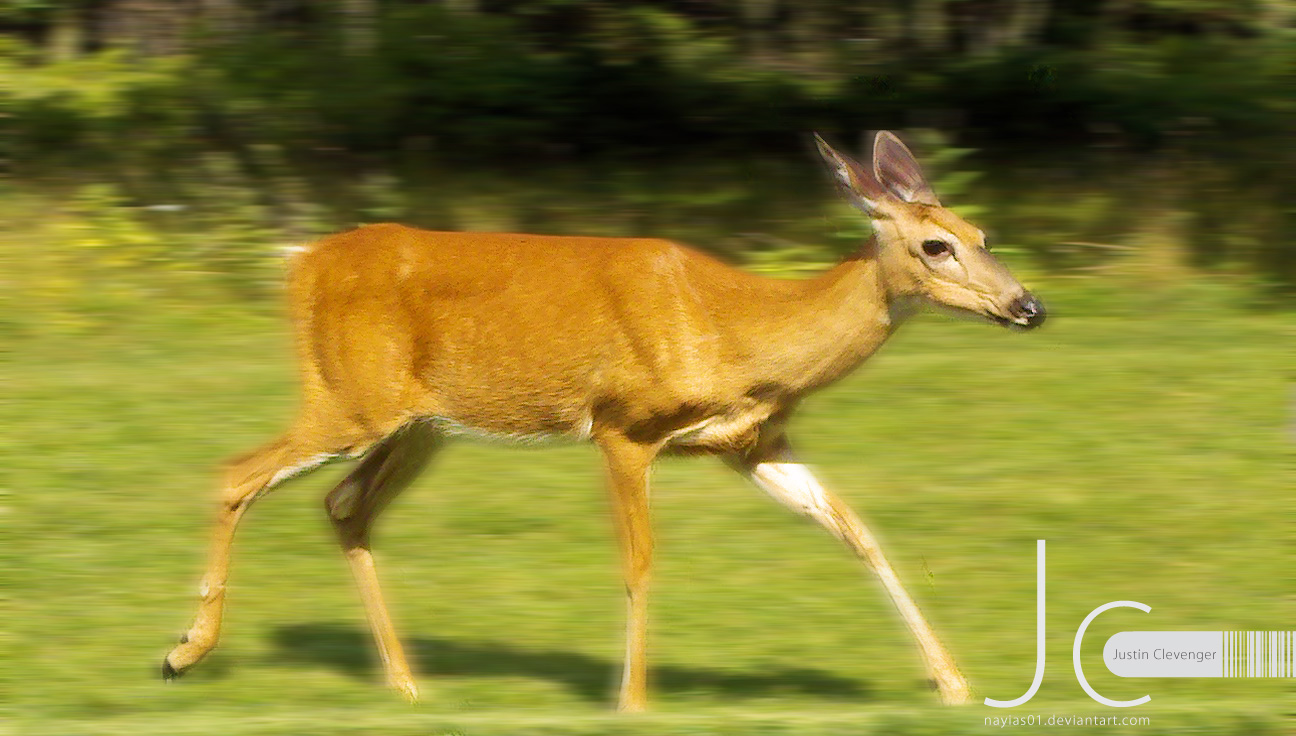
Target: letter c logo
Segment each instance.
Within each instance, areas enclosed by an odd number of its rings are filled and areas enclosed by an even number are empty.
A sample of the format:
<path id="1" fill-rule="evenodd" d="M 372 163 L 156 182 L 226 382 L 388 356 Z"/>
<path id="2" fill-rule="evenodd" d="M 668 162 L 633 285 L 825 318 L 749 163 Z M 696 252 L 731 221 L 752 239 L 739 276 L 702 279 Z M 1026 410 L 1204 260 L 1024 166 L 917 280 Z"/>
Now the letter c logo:
<path id="1" fill-rule="evenodd" d="M 1106 698 L 1096 692 L 1088 683 L 1084 676 L 1081 661 L 1081 647 L 1084 635 L 1091 622 L 1100 614 L 1110 609 L 1124 607 L 1138 609 L 1146 613 L 1150 611 L 1150 607 L 1142 603 L 1131 601 L 1113 601 L 1105 604 L 1093 610 L 1083 621 L 1077 630 L 1074 641 L 1073 652 L 1073 662 L 1076 678 L 1083 689 L 1091 698 L 1098 702 L 1111 707 L 1128 707 L 1137 706 L 1150 701 L 1150 694 L 1137 699 L 1124 701 L 1118 701 Z"/>

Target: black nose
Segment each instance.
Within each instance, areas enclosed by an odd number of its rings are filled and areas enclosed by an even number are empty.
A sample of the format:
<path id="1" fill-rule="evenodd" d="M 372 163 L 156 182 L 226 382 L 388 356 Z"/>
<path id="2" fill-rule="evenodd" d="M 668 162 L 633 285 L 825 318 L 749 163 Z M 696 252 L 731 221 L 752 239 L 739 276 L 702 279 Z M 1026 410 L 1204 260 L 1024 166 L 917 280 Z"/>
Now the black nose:
<path id="1" fill-rule="evenodd" d="M 1033 294 L 1025 293 L 1012 302 L 1009 309 L 1013 317 L 1026 320 L 1024 327 L 1032 329 L 1042 324 L 1046 318 L 1046 310 L 1040 301 Z"/>

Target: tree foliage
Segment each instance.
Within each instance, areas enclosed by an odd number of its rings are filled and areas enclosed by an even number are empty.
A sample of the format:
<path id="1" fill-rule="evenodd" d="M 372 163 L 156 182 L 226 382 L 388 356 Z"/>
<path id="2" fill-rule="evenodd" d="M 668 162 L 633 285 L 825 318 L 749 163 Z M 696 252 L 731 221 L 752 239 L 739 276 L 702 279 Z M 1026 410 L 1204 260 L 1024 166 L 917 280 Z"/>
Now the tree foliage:
<path id="1" fill-rule="evenodd" d="M 1245 236 L 1229 217 L 1251 199 L 1296 202 L 1296 151 L 1288 142 L 1296 117 L 1296 0 L 636 0 L 344 0 L 337 2 L 222 0 L 0 0 L 0 164 L 22 173 L 67 168 L 145 173 L 155 179 L 213 171 L 212 160 L 257 182 L 277 176 L 260 152 L 275 150 L 286 161 L 338 156 L 389 172 L 408 159 L 428 155 L 453 165 L 636 156 L 686 155 L 693 150 L 749 157 L 759 151 L 798 149 L 811 129 L 846 141 L 871 128 L 932 128 L 980 151 L 980 159 L 1049 160 L 1058 168 L 1077 152 L 1132 151 L 1159 161 L 1212 161 L 1191 207 L 1201 215 L 1191 236 L 1212 232 L 1259 267 L 1296 284 L 1296 211 L 1271 208 Z M 1190 167 L 1166 164 L 1166 170 L 1190 174 Z"/>
<path id="2" fill-rule="evenodd" d="M 920 123 L 962 128 L 980 143 L 1111 139 L 1154 146 L 1188 123 L 1248 135 L 1285 129 L 1291 109 L 1296 7 L 1294 0 L 945 0 L 839 2 L 835 0 L 709 0 L 615 3 L 604 0 L 523 0 L 416 2 L 412 0 L 254 3 L 241 0 L 5 0 L 0 3 L 0 69 L 14 81 L 0 89 L 13 113 L 11 144 L 21 156 L 53 147 L 119 145 L 96 121 L 114 118 L 119 129 L 136 130 L 141 117 L 164 119 L 169 139 L 324 146 L 392 152 L 419 141 L 464 154 L 538 148 L 560 151 L 727 140 L 744 144 L 782 140 L 811 126 L 842 130 Z M 150 73 L 171 68 L 170 90 Z M 118 53 L 96 69 L 84 59 Z"/>

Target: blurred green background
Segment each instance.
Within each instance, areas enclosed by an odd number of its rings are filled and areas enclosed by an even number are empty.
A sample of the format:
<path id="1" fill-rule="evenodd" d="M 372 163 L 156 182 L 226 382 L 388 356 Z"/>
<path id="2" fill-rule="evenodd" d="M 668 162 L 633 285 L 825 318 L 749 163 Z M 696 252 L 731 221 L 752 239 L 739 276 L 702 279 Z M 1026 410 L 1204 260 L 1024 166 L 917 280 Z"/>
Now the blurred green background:
<path id="1" fill-rule="evenodd" d="M 1028 336 L 922 316 L 853 378 L 809 400 L 795 430 L 803 456 L 876 527 L 897 567 L 981 695 L 1010 700 L 1028 687 L 1034 664 L 1034 539 L 1049 539 L 1049 667 L 1039 696 L 1010 715 L 1149 716 L 1133 733 L 1293 733 L 1293 680 L 1119 680 L 1100 664 L 1101 642 L 1120 629 L 1292 629 L 1295 613 L 1292 380 L 1296 359 L 1296 3 L 1291 0 L 525 1 L 0 0 L 0 526 L 0 704 L 17 730 L 34 733 L 731 734 L 983 733 L 996 708 L 939 709 L 923 684 L 917 654 L 879 589 L 832 539 L 781 511 L 712 460 L 663 461 L 654 481 L 661 554 L 653 607 L 656 714 L 625 720 L 608 714 L 621 649 L 621 592 L 595 455 L 584 446 L 531 451 L 456 445 L 382 520 L 375 545 L 398 624 L 421 672 L 425 702 L 411 709 L 383 689 L 361 609 L 319 504 L 344 467 L 324 469 L 260 502 L 240 532 L 223 646 L 182 681 L 164 689 L 156 666 L 191 616 L 218 463 L 277 434 L 296 404 L 290 341 L 277 294 L 284 248 L 357 223 L 398 220 L 430 228 L 671 237 L 770 276 L 800 277 L 833 263 L 867 236 L 867 225 L 834 195 L 808 141 L 812 130 L 851 150 L 873 129 L 896 129 L 925 163 L 942 199 L 989 232 L 998 252 L 1050 307 L 1051 323 Z M 1118 712 L 1088 701 L 1070 673 L 1071 636 L 1087 611 L 1119 598 L 1145 602 L 1153 613 L 1111 611 L 1092 626 L 1084 655 L 1091 683 L 1110 698 L 1154 697 L 1150 705 Z"/>

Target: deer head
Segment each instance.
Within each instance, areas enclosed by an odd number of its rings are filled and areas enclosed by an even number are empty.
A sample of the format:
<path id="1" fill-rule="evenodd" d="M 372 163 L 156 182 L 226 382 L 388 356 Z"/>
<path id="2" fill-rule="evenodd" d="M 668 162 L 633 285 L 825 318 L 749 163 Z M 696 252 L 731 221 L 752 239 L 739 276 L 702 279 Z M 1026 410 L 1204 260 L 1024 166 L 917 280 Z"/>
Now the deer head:
<path id="1" fill-rule="evenodd" d="M 883 130 L 875 137 L 871 171 L 832 148 L 816 134 L 817 147 L 846 196 L 873 221 L 877 257 L 890 305 L 895 305 L 914 300 L 980 317 L 1005 326 L 1027 329 L 1038 327 L 1046 318 L 1043 306 L 986 247 L 984 232 L 941 205 L 909 149 L 892 133 Z"/>

